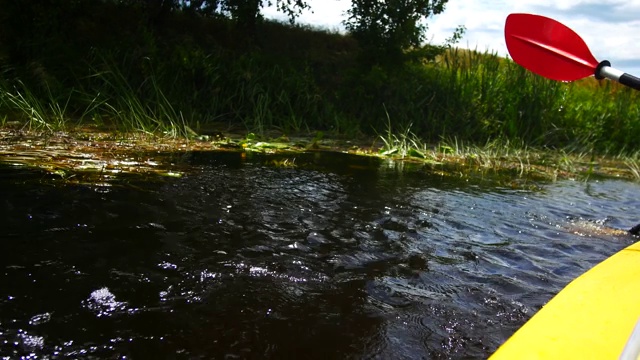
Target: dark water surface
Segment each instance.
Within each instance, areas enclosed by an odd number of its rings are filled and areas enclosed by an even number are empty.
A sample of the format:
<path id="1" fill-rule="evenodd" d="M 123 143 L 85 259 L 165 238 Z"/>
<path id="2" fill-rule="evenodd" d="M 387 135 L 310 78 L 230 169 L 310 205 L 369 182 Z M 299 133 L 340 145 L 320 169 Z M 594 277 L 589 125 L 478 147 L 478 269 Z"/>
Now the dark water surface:
<path id="1" fill-rule="evenodd" d="M 136 359 L 337 358 L 363 359 L 486 358 L 555 293 L 580 273 L 632 242 L 634 238 L 603 235 L 579 236 L 569 229 L 579 220 L 607 220 L 608 227 L 629 228 L 638 221 L 640 184 L 621 181 L 562 182 L 541 185 L 541 190 L 508 189 L 484 179 L 475 181 L 436 175 L 421 168 L 338 154 L 296 154 L 295 168 L 273 166 L 273 157 L 255 155 L 248 160 L 235 153 L 193 153 L 185 161 L 195 168 L 184 178 L 154 181 L 132 180 L 112 186 L 57 185 L 40 172 L 7 166 L 0 166 L 0 356 L 8 358 L 132 358 Z"/>

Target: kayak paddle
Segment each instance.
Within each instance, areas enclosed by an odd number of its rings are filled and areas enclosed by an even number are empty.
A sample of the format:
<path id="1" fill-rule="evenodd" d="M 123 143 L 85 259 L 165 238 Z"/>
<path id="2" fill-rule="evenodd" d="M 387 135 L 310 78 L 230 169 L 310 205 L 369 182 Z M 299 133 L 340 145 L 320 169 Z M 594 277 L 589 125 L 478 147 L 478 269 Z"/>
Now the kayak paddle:
<path id="1" fill-rule="evenodd" d="M 556 20 L 538 15 L 518 13 L 507 16 L 505 27 L 505 38 L 508 51 L 514 61 L 529 70 L 537 74 L 553 80 L 564 81 L 573 81 L 594 75 L 597 80 L 607 78 L 640 91 L 640 79 L 624 72 L 611 67 L 611 63 L 606 60 L 598 62 L 591 53 L 588 47 L 580 36 L 571 29 Z"/>

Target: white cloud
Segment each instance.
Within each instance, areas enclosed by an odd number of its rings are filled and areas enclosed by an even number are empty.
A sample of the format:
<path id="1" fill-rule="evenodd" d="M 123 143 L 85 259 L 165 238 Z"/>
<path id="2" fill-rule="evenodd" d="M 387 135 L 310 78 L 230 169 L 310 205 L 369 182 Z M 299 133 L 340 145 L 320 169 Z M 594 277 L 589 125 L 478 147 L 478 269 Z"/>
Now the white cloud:
<path id="1" fill-rule="evenodd" d="M 610 60 L 613 66 L 637 76 L 640 76 L 640 46 L 637 45 L 640 39 L 640 15 L 636 21 L 636 14 L 640 14 L 640 0 L 522 0 L 518 1 L 498 0 L 449 0 L 444 13 L 429 19 L 427 38 L 434 43 L 441 43 L 452 34 L 453 30 L 459 25 L 464 25 L 468 29 L 465 36 L 459 44 L 464 47 L 495 51 L 502 55 L 507 55 L 503 32 L 504 23 L 508 14 L 516 12 L 534 13 L 554 18 L 576 31 L 585 41 L 597 60 Z M 350 0 L 308 0 L 314 13 L 306 12 L 299 18 L 299 22 L 332 29 L 343 28 L 341 23 L 345 18 L 344 12 L 352 5 Z M 266 9 L 265 16 L 282 18 L 282 15 L 276 15 L 275 9 Z M 616 62 L 626 64 L 627 68 L 616 67 Z"/>

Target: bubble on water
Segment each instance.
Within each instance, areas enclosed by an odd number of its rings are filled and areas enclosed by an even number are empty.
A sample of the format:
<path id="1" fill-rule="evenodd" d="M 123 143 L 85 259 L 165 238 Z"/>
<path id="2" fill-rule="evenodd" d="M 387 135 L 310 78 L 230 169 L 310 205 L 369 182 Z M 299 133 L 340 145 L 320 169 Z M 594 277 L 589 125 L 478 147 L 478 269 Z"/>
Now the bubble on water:
<path id="1" fill-rule="evenodd" d="M 83 306 L 96 313 L 97 317 L 107 317 L 112 315 L 117 312 L 126 310 L 126 302 L 121 302 L 117 301 L 115 295 L 109 291 L 110 290 L 106 287 L 93 291 L 88 299 L 83 301 Z"/>
<path id="2" fill-rule="evenodd" d="M 164 261 L 160 263 L 159 262 L 158 267 L 159 267 L 166 270 L 175 270 L 179 267 L 177 265 L 166 261 Z"/>
<path id="3" fill-rule="evenodd" d="M 252 266 L 249 268 L 249 272 L 251 276 L 265 276 L 273 274 L 267 269 L 262 267 L 256 266 Z"/>
<path id="4" fill-rule="evenodd" d="M 206 282 L 204 281 L 220 278 L 222 275 L 219 273 L 210 271 L 205 269 L 206 270 L 201 271 L 199 275 L 200 275 L 200 282 Z"/>
<path id="5" fill-rule="evenodd" d="M 38 349 L 42 349 L 44 346 L 44 337 L 29 334 L 27 331 L 20 329 L 18 332 L 18 337 L 20 341 L 20 345 L 25 349 L 31 351 Z"/>
<path id="6" fill-rule="evenodd" d="M 49 322 L 51 318 L 51 313 L 42 313 L 44 314 L 39 314 L 34 316 L 29 320 L 29 324 L 32 325 L 37 325 Z"/>

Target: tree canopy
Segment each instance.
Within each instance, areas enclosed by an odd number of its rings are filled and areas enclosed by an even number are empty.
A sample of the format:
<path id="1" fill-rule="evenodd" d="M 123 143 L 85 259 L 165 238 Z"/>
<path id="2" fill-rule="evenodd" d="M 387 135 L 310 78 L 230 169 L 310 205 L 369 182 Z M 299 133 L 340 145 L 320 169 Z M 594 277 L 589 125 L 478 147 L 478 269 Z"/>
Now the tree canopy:
<path id="1" fill-rule="evenodd" d="M 448 0 L 351 0 L 351 7 L 347 12 L 347 19 L 342 22 L 348 31 L 358 42 L 362 50 L 362 58 L 370 61 L 395 63 L 404 58 L 409 49 L 419 49 L 426 39 L 427 21 L 429 17 L 442 13 Z M 304 10 L 313 10 L 307 0 L 113 0 L 104 2 L 116 5 L 125 5 L 124 9 L 136 8 L 147 16 L 149 24 L 162 31 L 165 27 L 165 21 L 172 12 L 184 12 L 206 17 L 218 17 L 231 19 L 243 30 L 249 40 L 256 32 L 256 26 L 263 18 L 263 8 L 274 6 L 282 13 L 286 15 L 292 24 Z M 4 37 L 28 37 L 32 33 L 33 42 L 38 43 L 37 32 L 61 31 L 69 19 L 91 7 L 94 0 L 48 0 L 28 2 L 17 2 L 6 0 L 0 0 L 1 8 L 5 9 L 4 20 L 8 28 Z M 458 28 L 451 39 L 455 42 L 462 34 L 464 28 Z"/>
<path id="2" fill-rule="evenodd" d="M 427 20 L 431 16 L 443 13 L 448 0 L 351 0 L 351 8 L 347 11 L 348 18 L 343 22 L 346 28 L 358 41 L 364 50 L 365 58 L 372 59 L 384 59 L 393 63 L 402 58 L 407 49 L 421 47 L 426 38 Z M 262 19 L 261 8 L 276 5 L 278 10 L 287 15 L 292 23 L 304 10 L 311 9 L 306 0 L 200 0 L 196 1 L 146 0 L 164 3 L 168 1 L 175 7 L 200 13 L 204 15 L 220 15 L 230 17 L 249 32 L 255 31 L 255 23 Z M 455 43 L 465 30 L 460 26 L 450 38 L 450 43 Z"/>
<path id="3" fill-rule="evenodd" d="M 344 22 L 348 30 L 358 38 L 364 44 L 385 49 L 401 49 L 418 46 L 425 40 L 425 33 L 427 26 L 424 20 L 430 16 L 442 13 L 448 0 L 352 0 L 352 7 L 348 12 L 349 18 Z"/>
<path id="4" fill-rule="evenodd" d="M 308 3 L 304 0 L 128 0 L 128 2 L 138 3 L 154 10 L 164 9 L 169 10 L 181 10 L 194 12 L 206 16 L 223 16 L 230 17 L 241 23 L 251 23 L 256 21 L 262 17 L 260 10 L 265 7 L 276 6 L 277 9 L 288 16 L 291 22 L 304 10 L 309 8 Z"/>

